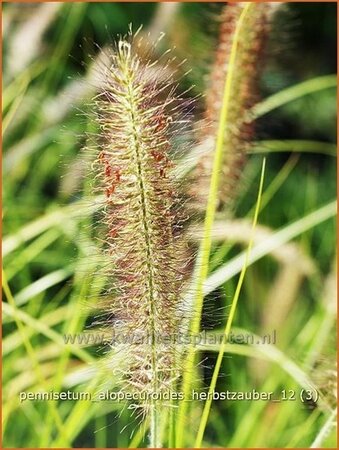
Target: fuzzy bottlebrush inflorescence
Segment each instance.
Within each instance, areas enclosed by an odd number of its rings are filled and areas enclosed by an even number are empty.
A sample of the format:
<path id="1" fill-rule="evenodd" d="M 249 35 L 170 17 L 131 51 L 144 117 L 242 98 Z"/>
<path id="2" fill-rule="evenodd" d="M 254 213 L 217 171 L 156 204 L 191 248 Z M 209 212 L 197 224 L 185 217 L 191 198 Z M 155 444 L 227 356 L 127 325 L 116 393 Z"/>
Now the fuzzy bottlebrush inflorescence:
<path id="1" fill-rule="evenodd" d="M 145 61 L 137 54 L 140 48 L 135 38 L 118 41 L 115 52 L 110 55 L 110 65 L 106 69 L 104 82 L 95 100 L 96 119 L 99 127 L 99 137 L 96 150 L 96 161 L 92 166 L 95 176 L 95 190 L 105 196 L 102 220 L 106 234 L 100 236 L 106 249 L 106 263 L 109 284 L 103 305 L 104 312 L 109 319 L 103 326 L 115 333 L 119 343 L 113 351 L 117 355 L 108 358 L 110 368 L 121 382 L 122 389 L 141 395 L 135 406 L 146 412 L 152 405 L 150 399 L 153 393 L 160 394 L 171 389 L 180 372 L 176 368 L 176 355 L 173 340 L 183 313 L 180 309 L 187 263 L 186 244 L 182 230 L 183 222 L 179 198 L 179 187 L 174 177 L 171 139 L 185 121 L 181 116 L 180 100 L 175 96 L 172 82 L 166 74 L 171 73 L 167 66 Z"/>
<path id="2" fill-rule="evenodd" d="M 266 42 L 270 16 L 273 8 L 269 3 L 253 3 L 240 24 L 240 16 L 247 3 L 230 3 L 222 10 L 219 42 L 211 75 L 206 97 L 206 108 L 205 115 L 207 127 L 201 141 L 205 148 L 199 160 L 193 175 L 195 182 L 193 198 L 200 200 L 196 203 L 198 208 L 206 204 L 213 163 L 215 142 L 219 126 L 224 88 L 227 77 L 231 78 L 229 83 L 231 89 L 228 108 L 227 121 L 225 125 L 222 170 L 219 186 L 219 207 L 228 206 L 234 196 L 254 134 L 254 121 L 250 118 L 248 113 L 257 101 L 259 92 L 258 83 L 263 64 L 263 55 Z M 235 59 L 231 67 L 231 52 L 236 47 Z"/>

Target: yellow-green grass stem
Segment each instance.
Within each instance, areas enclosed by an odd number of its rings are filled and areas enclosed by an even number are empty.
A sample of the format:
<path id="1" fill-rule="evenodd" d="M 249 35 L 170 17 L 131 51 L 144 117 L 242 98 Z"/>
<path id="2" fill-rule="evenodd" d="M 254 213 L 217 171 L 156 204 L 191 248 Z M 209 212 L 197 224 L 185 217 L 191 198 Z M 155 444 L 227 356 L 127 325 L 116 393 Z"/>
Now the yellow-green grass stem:
<path id="1" fill-rule="evenodd" d="M 197 262 L 199 266 L 197 280 L 194 307 L 194 316 L 191 324 L 190 333 L 193 335 L 198 333 L 200 329 L 201 316 L 204 296 L 204 283 L 207 277 L 209 268 L 209 260 L 212 242 L 211 237 L 211 232 L 215 216 L 220 174 L 223 156 L 224 143 L 227 139 L 228 120 L 231 96 L 235 71 L 235 65 L 240 35 L 244 19 L 253 5 L 247 2 L 240 15 L 235 31 L 230 56 L 228 73 L 225 80 L 223 96 L 217 135 L 215 152 L 205 219 L 204 226 L 204 234 Z M 178 426 L 176 436 L 176 446 L 180 448 L 183 444 L 184 431 L 188 409 L 188 399 L 192 384 L 195 359 L 195 349 L 191 342 L 186 359 L 186 365 L 183 379 L 182 390 L 184 398 L 179 408 L 178 415 Z"/>
<path id="2" fill-rule="evenodd" d="M 206 427 L 212 403 L 212 394 L 214 393 L 221 366 L 223 359 L 227 337 L 229 335 L 235 314 L 236 309 L 249 260 L 250 251 L 253 245 L 253 237 L 257 221 L 260 208 L 260 203 L 262 194 L 265 169 L 265 160 L 264 158 L 262 168 L 258 195 L 252 228 L 252 235 L 248 245 L 244 264 L 240 274 L 235 293 L 232 300 L 230 312 L 225 326 L 224 335 L 225 339 L 222 340 L 209 389 L 209 394 L 205 403 L 194 447 L 199 449 L 201 446 L 203 437 Z"/>
<path id="3" fill-rule="evenodd" d="M 29 339 L 26 335 L 26 331 L 24 326 L 17 313 L 17 309 L 14 298 L 12 294 L 9 286 L 7 280 L 6 275 L 4 271 L 2 271 L 2 283 L 4 292 L 9 303 L 13 309 L 14 313 L 14 319 L 17 327 L 22 337 L 22 340 L 35 372 L 37 380 L 39 381 L 42 388 L 45 388 L 46 381 L 43 375 L 37 358 L 33 347 Z M 63 423 L 56 406 L 54 402 L 47 402 L 47 406 L 56 423 L 56 426 L 60 434 L 65 440 L 65 445 L 68 445 L 68 441 L 65 437 Z"/>

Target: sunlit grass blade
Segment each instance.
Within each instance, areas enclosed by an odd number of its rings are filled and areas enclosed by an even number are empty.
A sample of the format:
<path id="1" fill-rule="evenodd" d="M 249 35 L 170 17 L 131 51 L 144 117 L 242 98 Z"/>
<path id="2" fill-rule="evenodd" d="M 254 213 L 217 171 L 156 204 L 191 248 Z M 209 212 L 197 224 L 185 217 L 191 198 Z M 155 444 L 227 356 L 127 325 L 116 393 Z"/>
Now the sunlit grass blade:
<path id="1" fill-rule="evenodd" d="M 252 153 L 271 153 L 280 152 L 313 153 L 323 154 L 331 156 L 336 157 L 337 147 L 336 145 L 328 142 L 313 141 L 307 140 L 264 140 L 264 141 L 256 141 L 250 151 Z"/>
<path id="2" fill-rule="evenodd" d="M 310 377 L 305 370 L 292 360 L 282 351 L 272 344 L 264 344 L 266 345 L 254 344 L 261 341 L 260 337 L 249 331 L 242 328 L 235 327 L 232 328 L 233 332 L 243 336 L 250 336 L 253 341 L 250 341 L 247 345 L 230 343 L 220 344 L 202 344 L 198 345 L 197 350 L 219 352 L 228 353 L 245 356 L 253 358 L 258 358 L 273 362 L 282 370 L 288 374 L 293 379 L 303 388 L 308 388 L 311 386 L 315 386 Z M 221 342 L 225 341 L 225 331 L 219 333 L 214 331 L 213 338 Z M 208 341 L 209 336 L 208 332 L 206 336 Z"/>
<path id="3" fill-rule="evenodd" d="M 306 95 L 312 94 L 325 89 L 334 88 L 337 86 L 337 77 L 335 74 L 327 75 L 321 76 L 307 80 L 290 87 L 284 89 L 268 97 L 254 106 L 250 112 L 250 116 L 256 118 L 261 117 L 269 112 L 290 102 L 298 99 Z"/>
<path id="4" fill-rule="evenodd" d="M 36 377 L 39 381 L 42 387 L 46 386 L 45 385 L 45 379 L 43 375 L 33 346 L 29 339 L 25 334 L 25 328 L 23 324 L 22 317 L 17 309 L 16 310 L 15 301 L 8 285 L 5 273 L 3 270 L 2 275 L 2 282 L 4 291 L 8 302 L 7 306 L 12 308 L 13 315 L 16 325 L 18 329 L 21 334 L 26 351 L 31 361 L 32 366 L 35 373 L 36 373 Z M 61 436 L 65 436 L 64 431 L 63 423 L 56 406 L 54 402 L 47 402 L 47 408 L 54 419 L 59 432 Z M 65 438 L 65 444 L 69 443 Z"/>
<path id="5" fill-rule="evenodd" d="M 251 7 L 251 3 L 246 3 L 239 17 L 234 34 L 230 55 L 228 70 L 224 85 L 218 130 L 216 140 L 216 146 L 214 158 L 204 224 L 204 236 L 200 248 L 197 260 L 198 270 L 195 290 L 194 309 L 194 315 L 190 325 L 190 331 L 192 335 L 199 333 L 204 294 L 203 287 L 208 274 L 211 248 L 211 232 L 215 216 L 217 201 L 219 182 L 223 153 L 223 146 L 224 140 L 227 140 L 227 129 L 229 109 L 229 105 L 235 73 L 234 73 L 240 34 L 242 29 L 243 22 Z M 188 399 L 192 383 L 195 359 L 195 354 L 193 344 L 189 345 L 183 377 L 182 388 L 184 399 L 179 406 L 176 434 L 176 446 L 179 447 L 183 446 L 185 422 L 188 409 Z"/>
<path id="6" fill-rule="evenodd" d="M 336 427 L 337 423 L 336 419 L 337 415 L 337 409 L 335 408 L 331 413 L 326 421 L 320 430 L 313 442 L 310 448 L 321 448 L 325 440 L 329 435 L 332 429 Z"/>
<path id="7" fill-rule="evenodd" d="M 333 201 L 316 210 L 296 221 L 279 230 L 265 241 L 253 247 L 248 263 L 250 265 L 262 258 L 281 245 L 293 239 L 306 231 L 331 218 L 336 215 L 336 201 Z M 227 263 L 212 273 L 206 280 L 204 284 L 204 295 L 208 294 L 240 272 L 243 266 L 246 252 L 242 252 L 241 254 L 235 257 Z"/>
<path id="8" fill-rule="evenodd" d="M 265 159 L 263 162 L 258 194 L 256 206 L 254 214 L 252 229 L 252 236 L 250 240 L 246 251 L 244 263 L 239 278 L 234 296 L 231 303 L 231 308 L 226 323 L 224 333 L 225 337 L 229 336 L 241 290 L 248 264 L 249 258 L 253 243 L 253 235 L 257 222 L 260 209 L 260 203 L 262 194 L 265 170 Z M 195 448 L 200 448 L 207 423 L 212 402 L 212 397 L 209 396 L 205 403 L 198 430 L 195 442 Z M 208 394 L 211 395 L 215 390 L 224 354 L 226 341 L 224 339 L 221 345 L 214 369 L 211 382 L 209 388 Z"/>
<path id="9" fill-rule="evenodd" d="M 49 327 L 44 323 L 32 317 L 23 311 L 16 308 L 15 302 L 13 297 L 13 303 L 10 304 L 4 303 L 2 305 L 4 315 L 8 315 L 14 318 L 17 317 L 20 322 L 24 323 L 28 326 L 34 329 L 37 333 L 41 333 L 54 342 L 62 349 L 64 348 L 65 344 L 64 340 L 61 335 L 54 330 Z M 79 348 L 75 345 L 67 344 L 74 355 L 85 362 L 90 363 L 94 361 L 94 358 L 87 352 L 83 349 Z"/>

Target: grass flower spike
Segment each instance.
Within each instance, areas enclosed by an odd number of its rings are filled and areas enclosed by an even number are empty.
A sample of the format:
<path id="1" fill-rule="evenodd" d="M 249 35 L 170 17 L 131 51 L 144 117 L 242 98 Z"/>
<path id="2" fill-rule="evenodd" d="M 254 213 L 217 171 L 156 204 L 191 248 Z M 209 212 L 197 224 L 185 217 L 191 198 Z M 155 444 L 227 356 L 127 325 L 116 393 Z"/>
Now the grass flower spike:
<path id="1" fill-rule="evenodd" d="M 142 61 L 138 54 L 138 42 L 120 40 L 107 71 L 104 85 L 94 101 L 100 133 L 100 147 L 97 151 L 97 158 L 93 167 L 95 171 L 96 187 L 104 196 L 103 220 L 106 228 L 105 245 L 109 263 L 110 288 L 105 306 L 116 334 L 129 337 L 138 335 L 147 340 L 136 344 L 127 343 L 120 345 L 118 353 L 122 356 L 121 362 L 112 366 L 122 380 L 124 389 L 140 394 L 139 407 L 151 414 L 151 446 L 159 446 L 159 431 L 156 417 L 159 412 L 158 402 L 151 400 L 152 394 L 170 391 L 175 380 L 179 375 L 175 368 L 175 348 L 164 337 L 174 335 L 181 314 L 178 307 L 182 293 L 187 258 L 184 254 L 186 246 L 181 231 L 178 196 L 178 190 L 173 174 L 171 138 L 179 116 L 178 99 L 174 97 L 172 81 L 164 75 L 167 67 L 158 69 L 155 63 Z"/>
<path id="2" fill-rule="evenodd" d="M 203 205 L 206 203 L 213 163 L 213 149 L 215 145 L 215 138 L 219 126 L 220 114 L 222 106 L 222 94 L 225 78 L 230 75 L 228 70 L 232 69 L 232 84 L 228 107 L 228 119 L 225 125 L 225 135 L 223 152 L 222 171 L 219 187 L 219 207 L 228 204 L 234 195 L 254 133 L 254 123 L 249 117 L 250 108 L 256 103 L 258 96 L 258 81 L 262 68 L 264 50 L 267 37 L 269 18 L 272 6 L 266 3 L 253 4 L 250 13 L 246 15 L 238 38 L 237 54 L 234 63 L 235 67 L 230 68 L 230 56 L 238 21 L 246 3 L 231 3 L 224 8 L 221 17 L 220 37 L 206 98 L 206 108 L 205 115 L 209 129 L 207 135 L 202 138 L 206 143 L 206 151 L 202 154 L 195 175 L 197 182 L 194 194 L 203 201 L 198 203 Z"/>

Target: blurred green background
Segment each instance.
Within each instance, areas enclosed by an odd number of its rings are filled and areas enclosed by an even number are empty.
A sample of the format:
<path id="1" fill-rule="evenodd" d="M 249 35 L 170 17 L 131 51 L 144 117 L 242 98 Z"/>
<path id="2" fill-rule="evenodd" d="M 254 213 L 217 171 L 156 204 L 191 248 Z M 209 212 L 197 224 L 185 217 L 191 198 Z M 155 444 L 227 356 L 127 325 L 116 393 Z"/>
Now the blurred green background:
<path id="1" fill-rule="evenodd" d="M 3 348 L 4 447 L 109 447 L 146 446 L 137 421 L 129 411 L 114 403 L 58 402 L 18 402 L 20 391 L 49 390 L 97 390 L 92 386 L 94 362 L 101 358 L 96 348 L 71 349 L 63 343 L 62 333 L 82 330 L 90 312 L 84 298 L 96 300 L 100 289 L 93 280 L 97 261 L 88 255 L 95 243 L 89 230 L 88 200 L 83 201 L 83 155 L 80 150 L 89 127 L 84 113 L 92 95 L 96 72 L 92 65 L 101 49 L 113 43 L 118 34 L 126 34 L 130 22 L 135 30 L 141 25 L 154 36 L 166 31 L 162 47 L 174 47 L 179 59 L 187 58 L 191 73 L 181 81 L 182 88 L 194 84 L 193 94 L 204 94 L 218 39 L 218 19 L 222 5 L 217 3 L 183 3 L 159 5 L 155 3 L 52 3 L 36 4 L 4 3 L 3 8 L 3 190 L 4 265 Z M 318 78 L 336 73 L 336 4 L 321 2 L 282 5 L 273 23 L 266 66 L 261 81 L 262 99 L 310 79 L 310 92 L 284 104 L 258 120 L 256 153 L 250 156 L 246 165 L 240 194 L 231 213 L 217 220 L 227 220 L 234 232 L 227 241 L 214 243 L 211 270 L 223 267 L 244 248 L 247 236 L 237 236 L 237 220 L 249 221 L 255 200 L 263 154 L 267 157 L 263 206 L 259 219 L 258 238 L 280 237 L 277 230 L 288 229 L 286 242 L 248 268 L 234 325 L 260 335 L 277 330 L 277 344 L 268 348 L 262 362 L 254 348 L 249 347 L 243 355 L 240 348 L 225 358 L 217 389 L 245 391 L 255 387 L 259 390 L 300 389 L 300 376 L 313 381 L 322 393 L 323 403 L 306 405 L 298 401 L 278 403 L 214 402 L 204 441 L 206 446 L 253 447 L 308 447 L 321 433 L 335 403 L 336 362 L 335 349 L 335 228 L 333 200 L 336 194 L 336 104 L 335 77 Z M 206 299 L 205 327 L 211 327 L 208 316 L 219 317 L 213 325 L 218 329 L 224 322 L 238 278 L 234 277 L 219 285 Z M 200 387 L 208 387 L 216 354 L 208 351 L 201 354 L 202 364 L 198 367 Z M 187 425 L 187 445 L 192 447 L 202 406 L 193 403 Z M 324 447 L 335 447 L 335 434 L 332 429 L 321 443 Z M 197 119 L 203 110 L 203 95 L 197 103 Z M 291 232 L 287 225 L 298 222 L 300 231 Z"/>

